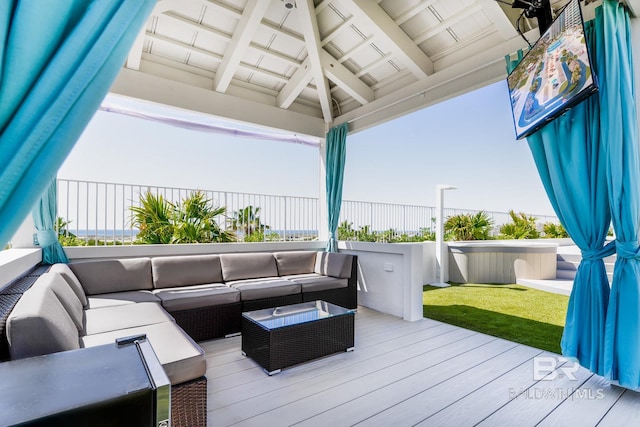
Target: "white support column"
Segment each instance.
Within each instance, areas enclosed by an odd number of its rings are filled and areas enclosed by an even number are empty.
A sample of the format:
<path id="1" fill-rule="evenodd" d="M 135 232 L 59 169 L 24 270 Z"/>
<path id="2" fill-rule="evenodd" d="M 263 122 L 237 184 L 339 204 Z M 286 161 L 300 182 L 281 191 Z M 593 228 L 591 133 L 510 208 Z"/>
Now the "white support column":
<path id="1" fill-rule="evenodd" d="M 329 241 L 328 224 L 328 215 L 327 204 L 326 183 L 326 138 L 322 138 L 318 149 L 319 151 L 319 204 L 318 208 L 319 214 L 319 234 L 318 236 L 320 241 Z"/>
<path id="2" fill-rule="evenodd" d="M 430 284 L 433 286 L 443 287 L 450 286 L 446 283 L 448 280 L 448 251 L 447 246 L 444 242 L 444 191 L 458 188 L 453 186 L 440 184 L 436 186 L 436 247 L 435 251 L 436 255 L 436 268 L 437 278 L 436 282 Z"/>

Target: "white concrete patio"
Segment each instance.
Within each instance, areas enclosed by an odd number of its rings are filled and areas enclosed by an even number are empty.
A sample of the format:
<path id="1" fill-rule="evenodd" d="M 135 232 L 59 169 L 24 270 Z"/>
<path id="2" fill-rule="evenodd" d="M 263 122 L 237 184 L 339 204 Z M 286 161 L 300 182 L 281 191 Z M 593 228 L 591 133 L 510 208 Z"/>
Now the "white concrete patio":
<path id="1" fill-rule="evenodd" d="M 613 386 L 582 368 L 573 373 L 559 369 L 545 371 L 557 379 L 534 381 L 534 357 L 546 356 L 556 361 L 558 356 L 529 347 L 428 319 L 410 322 L 361 307 L 356 316 L 356 348 L 354 352 L 342 353 L 287 369 L 272 377 L 267 376 L 258 365 L 240 354 L 241 336 L 201 343 L 207 353 L 208 401 L 208 425 L 213 426 L 241 425 L 246 426 L 333 425 L 409 426 L 413 425 L 436 426 L 496 425 L 613 426 L 636 425 L 640 414 L 640 394 Z"/>

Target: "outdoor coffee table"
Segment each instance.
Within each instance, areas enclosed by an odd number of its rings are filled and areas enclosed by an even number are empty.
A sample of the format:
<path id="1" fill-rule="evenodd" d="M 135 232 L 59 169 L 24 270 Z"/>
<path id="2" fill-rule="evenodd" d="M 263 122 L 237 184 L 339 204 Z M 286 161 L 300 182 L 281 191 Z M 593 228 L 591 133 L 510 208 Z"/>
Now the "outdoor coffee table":
<path id="1" fill-rule="evenodd" d="M 244 355 L 253 359 L 270 375 L 276 374 L 284 368 L 339 352 L 354 350 L 354 326 L 355 310 L 348 309 L 323 301 L 313 301 L 286 306 L 246 312 L 242 314 L 242 351 Z"/>

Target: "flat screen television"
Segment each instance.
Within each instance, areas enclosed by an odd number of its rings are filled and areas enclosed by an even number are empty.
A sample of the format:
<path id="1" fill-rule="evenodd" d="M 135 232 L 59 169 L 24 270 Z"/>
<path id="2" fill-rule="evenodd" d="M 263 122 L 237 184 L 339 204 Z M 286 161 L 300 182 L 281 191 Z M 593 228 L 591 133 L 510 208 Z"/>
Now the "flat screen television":
<path id="1" fill-rule="evenodd" d="M 579 0 L 571 0 L 559 14 L 551 25 L 542 35 L 507 78 L 516 135 L 517 140 L 530 135 L 598 90 L 596 77 L 593 73 L 584 31 L 583 20 Z"/>

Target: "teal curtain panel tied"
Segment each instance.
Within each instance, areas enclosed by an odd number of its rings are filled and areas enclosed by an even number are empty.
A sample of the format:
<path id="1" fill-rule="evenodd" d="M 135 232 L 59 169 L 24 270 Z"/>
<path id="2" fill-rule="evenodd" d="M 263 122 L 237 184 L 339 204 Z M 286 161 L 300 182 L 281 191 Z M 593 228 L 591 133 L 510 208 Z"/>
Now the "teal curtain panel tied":
<path id="1" fill-rule="evenodd" d="M 585 26 L 587 40 L 600 87 L 599 92 L 529 137 L 528 142 L 543 184 L 556 213 L 571 237 L 582 251 L 583 258 L 578 268 L 570 298 L 561 346 L 564 355 L 578 360 L 581 365 L 625 387 L 636 390 L 640 388 L 640 250 L 637 231 L 640 224 L 640 170 L 637 121 L 634 93 L 629 18 L 624 6 L 614 0 L 604 0 L 603 5 L 596 10 L 596 19 Z M 618 254 L 611 288 L 607 279 L 603 258 L 614 253 Z M 617 239 L 605 246 L 606 234 L 612 221 Z"/>
<path id="2" fill-rule="evenodd" d="M 601 126 L 607 159 L 607 180 L 612 221 L 616 236 L 616 247 L 617 255 L 606 319 L 605 338 L 605 377 L 631 389 L 640 389 L 640 248 L 638 244 L 638 228 L 640 224 L 640 175 L 638 127 L 635 103 L 634 77 L 631 47 L 631 32 L 628 12 L 619 2 L 606 0 L 598 14 L 603 23 L 602 49 L 597 58 L 606 64 L 600 72 L 601 85 L 600 100 L 607 108 L 602 108 Z"/>
<path id="3" fill-rule="evenodd" d="M 337 230 L 341 208 L 344 171 L 346 159 L 346 139 L 348 132 L 348 124 L 344 123 L 331 129 L 327 135 L 326 140 L 326 186 L 329 234 L 329 239 L 326 250 L 329 252 L 337 252 Z"/>
<path id="4" fill-rule="evenodd" d="M 616 248 L 611 245 L 604 249 L 610 221 L 606 180 L 606 161 L 603 146 L 600 141 L 598 100 L 593 96 L 528 137 L 528 142 L 541 179 L 550 201 L 559 219 L 573 240 L 583 253 L 583 259 L 578 267 L 568 307 L 561 347 L 564 355 L 578 359 L 581 365 L 595 372 L 602 374 L 604 368 L 603 359 L 605 316 L 609 295 L 609 286 L 603 257 Z M 586 27 L 587 34 L 592 32 L 591 26 Z"/>
<path id="5" fill-rule="evenodd" d="M 58 239 L 58 234 L 55 228 L 57 217 L 56 200 L 57 202 L 57 182 L 54 177 L 32 211 L 32 215 L 37 232 L 38 243 L 42 249 L 42 263 L 50 265 L 57 263 L 68 263 L 69 261 Z"/>

